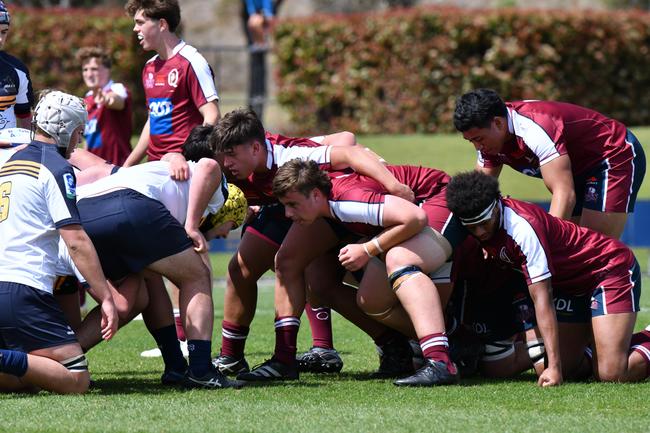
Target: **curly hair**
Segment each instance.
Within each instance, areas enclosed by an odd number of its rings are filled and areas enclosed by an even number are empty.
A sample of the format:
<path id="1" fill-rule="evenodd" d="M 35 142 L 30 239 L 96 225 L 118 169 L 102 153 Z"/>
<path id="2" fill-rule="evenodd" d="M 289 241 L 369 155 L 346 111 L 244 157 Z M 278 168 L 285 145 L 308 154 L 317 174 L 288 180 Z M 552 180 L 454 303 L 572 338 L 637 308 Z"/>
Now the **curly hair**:
<path id="1" fill-rule="evenodd" d="M 228 113 L 216 124 L 212 139 L 212 146 L 219 152 L 224 152 L 238 145 L 245 144 L 254 140 L 264 143 L 265 139 L 265 131 L 262 123 L 253 110 L 239 108 Z"/>
<path id="2" fill-rule="evenodd" d="M 81 47 L 77 52 L 75 56 L 77 61 L 83 66 L 86 63 L 93 58 L 97 58 L 99 62 L 106 68 L 110 69 L 112 65 L 112 61 L 110 56 L 104 48 L 98 47 Z"/>
<path id="3" fill-rule="evenodd" d="M 490 89 L 477 89 L 464 94 L 457 99 L 454 115 L 454 126 L 458 131 L 463 132 L 473 128 L 485 128 L 490 126 L 490 122 L 496 117 L 503 117 L 507 116 L 507 109 L 505 103 L 495 91 Z"/>
<path id="4" fill-rule="evenodd" d="M 461 219 L 475 217 L 484 210 L 496 199 L 500 197 L 499 184 L 496 178 L 483 173 L 479 171 L 475 170 L 456 174 L 447 186 L 446 195 L 447 205 L 449 210 Z"/>
<path id="5" fill-rule="evenodd" d="M 332 183 L 327 173 L 320 169 L 319 165 L 315 161 L 309 160 L 302 160 L 297 158 L 289 161 L 279 168 L 274 178 L 272 188 L 273 194 L 277 199 L 286 196 L 290 191 L 294 190 L 306 196 L 314 189 L 320 190 L 324 195 L 329 196 L 332 188 Z"/>
<path id="6" fill-rule="evenodd" d="M 125 6 L 125 10 L 132 18 L 140 10 L 142 10 L 145 17 L 152 19 L 165 19 L 171 32 L 175 32 L 181 21 L 181 13 L 179 4 L 177 0 L 128 0 Z"/>

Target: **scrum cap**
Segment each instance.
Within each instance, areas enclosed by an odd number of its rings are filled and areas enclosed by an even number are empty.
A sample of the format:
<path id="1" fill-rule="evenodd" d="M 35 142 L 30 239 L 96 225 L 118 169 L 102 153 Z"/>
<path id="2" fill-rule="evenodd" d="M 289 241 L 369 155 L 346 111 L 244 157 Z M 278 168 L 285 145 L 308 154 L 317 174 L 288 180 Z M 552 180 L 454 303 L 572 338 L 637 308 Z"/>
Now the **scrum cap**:
<path id="1" fill-rule="evenodd" d="M 35 109 L 33 123 L 45 132 L 55 140 L 58 147 L 67 148 L 70 142 L 71 136 L 73 131 L 80 126 L 86 125 L 87 117 L 87 113 L 85 105 L 81 99 L 75 96 L 59 91 L 51 91 L 43 96 L 38 103 Z"/>

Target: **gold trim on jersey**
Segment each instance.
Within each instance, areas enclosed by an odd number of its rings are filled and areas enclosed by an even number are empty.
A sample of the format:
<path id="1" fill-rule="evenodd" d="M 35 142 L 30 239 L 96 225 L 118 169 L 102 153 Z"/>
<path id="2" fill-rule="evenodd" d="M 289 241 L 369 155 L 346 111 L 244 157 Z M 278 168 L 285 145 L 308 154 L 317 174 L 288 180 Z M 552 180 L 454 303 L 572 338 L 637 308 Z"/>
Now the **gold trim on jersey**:
<path id="1" fill-rule="evenodd" d="M 34 178 L 38 178 L 40 172 L 41 164 L 35 162 L 23 160 L 16 160 L 5 163 L 0 169 L 0 177 L 12 175 L 17 174 L 23 174 Z"/>
<path id="2" fill-rule="evenodd" d="M 4 111 L 9 108 L 16 104 L 16 95 L 6 95 L 4 96 L 0 96 L 0 111 Z"/>

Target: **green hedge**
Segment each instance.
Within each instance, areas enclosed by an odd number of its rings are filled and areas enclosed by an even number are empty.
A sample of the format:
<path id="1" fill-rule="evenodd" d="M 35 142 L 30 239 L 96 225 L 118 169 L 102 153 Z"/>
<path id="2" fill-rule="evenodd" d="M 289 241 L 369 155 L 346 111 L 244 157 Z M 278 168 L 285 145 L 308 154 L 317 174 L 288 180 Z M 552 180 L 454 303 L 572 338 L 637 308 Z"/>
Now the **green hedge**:
<path id="1" fill-rule="evenodd" d="M 631 125 L 650 124 L 650 14 L 639 12 L 584 12 L 517 10 L 468 10 L 424 8 L 347 16 L 319 16 L 308 19 L 284 21 L 276 29 L 276 54 L 278 61 L 279 102 L 289 110 L 298 129 L 302 132 L 328 131 L 342 129 L 370 133 L 379 132 L 396 133 L 449 131 L 453 129 L 452 118 L 456 96 L 477 87 L 492 87 L 508 99 L 544 99 L 563 100 L 593 108 Z"/>
<path id="2" fill-rule="evenodd" d="M 136 124 L 142 125 L 146 115 L 146 109 L 141 81 L 142 66 L 151 55 L 143 52 L 139 46 L 132 30 L 134 22 L 120 9 L 36 9 L 11 7 L 12 20 L 8 42 L 5 47 L 6 51 L 22 60 L 29 68 L 35 92 L 46 88 L 57 88 L 80 96 L 84 95 L 87 89 L 82 81 L 81 68 L 74 57 L 76 52 L 81 46 L 94 45 L 102 46 L 112 53 L 113 59 L 112 77 L 117 81 L 124 82 L 133 94 Z"/>

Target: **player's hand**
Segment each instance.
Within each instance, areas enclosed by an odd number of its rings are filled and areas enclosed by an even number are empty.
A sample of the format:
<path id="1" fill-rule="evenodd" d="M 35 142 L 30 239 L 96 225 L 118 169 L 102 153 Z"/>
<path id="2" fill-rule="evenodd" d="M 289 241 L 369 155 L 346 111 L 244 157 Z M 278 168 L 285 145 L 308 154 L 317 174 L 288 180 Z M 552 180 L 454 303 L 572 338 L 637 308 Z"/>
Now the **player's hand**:
<path id="1" fill-rule="evenodd" d="M 364 267 L 369 262 L 370 258 L 363 248 L 363 244 L 348 244 L 340 250 L 338 257 L 341 264 L 343 266 L 350 271 L 355 271 Z"/>
<path id="2" fill-rule="evenodd" d="M 110 340 L 115 334 L 117 332 L 119 320 L 117 311 L 113 301 L 112 297 L 110 297 L 101 302 L 101 335 L 104 340 Z"/>
<path id="3" fill-rule="evenodd" d="M 185 181 L 189 179 L 190 174 L 189 170 L 189 166 L 184 158 L 180 155 L 175 155 L 170 157 L 169 158 L 169 172 L 170 176 L 173 180 L 180 181 Z"/>
<path id="4" fill-rule="evenodd" d="M 538 385 L 542 387 L 556 386 L 561 385 L 563 381 L 562 374 L 560 369 L 556 368 L 549 367 L 544 370 L 538 379 Z"/>
<path id="5" fill-rule="evenodd" d="M 105 93 L 102 89 L 98 87 L 92 90 L 94 100 L 97 105 L 105 105 L 107 101 L 107 97 Z"/>
<path id="6" fill-rule="evenodd" d="M 205 238 L 201 232 L 197 229 L 188 229 L 186 226 L 186 231 L 188 235 L 192 241 L 194 245 L 194 249 L 198 254 L 204 253 L 208 251 L 208 247 L 207 242 Z"/>
<path id="7" fill-rule="evenodd" d="M 412 203 L 415 201 L 415 195 L 411 188 L 407 185 L 400 183 L 396 183 L 388 192 L 392 195 L 399 197 Z"/>
<path id="8" fill-rule="evenodd" d="M 257 215 L 260 212 L 261 208 L 260 206 L 249 206 L 247 210 L 247 214 L 244 221 L 243 225 L 249 224 Z"/>

